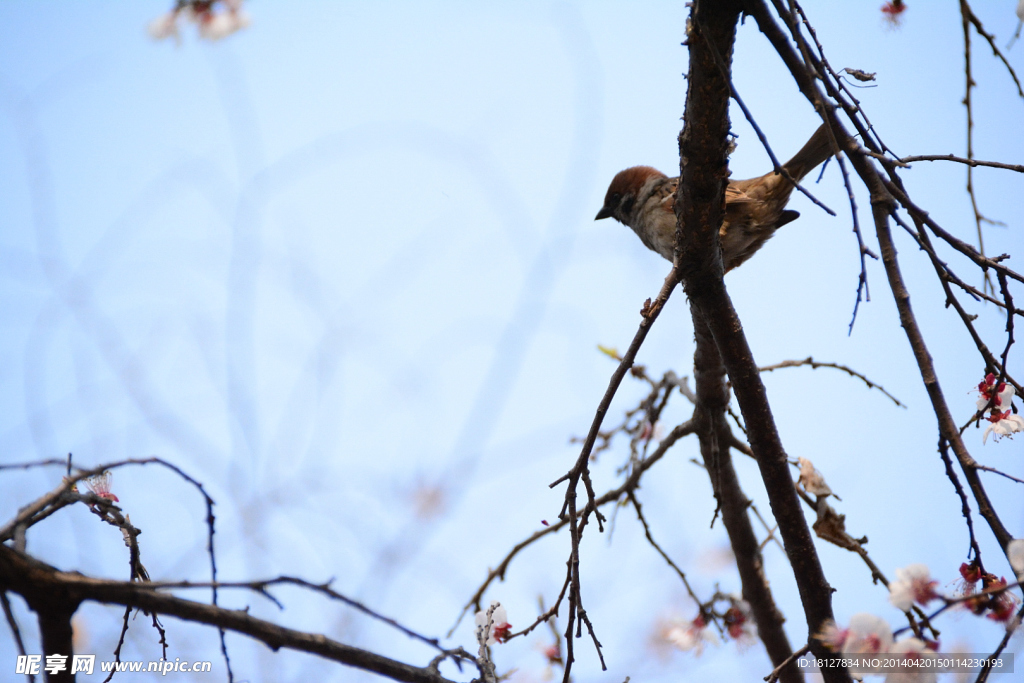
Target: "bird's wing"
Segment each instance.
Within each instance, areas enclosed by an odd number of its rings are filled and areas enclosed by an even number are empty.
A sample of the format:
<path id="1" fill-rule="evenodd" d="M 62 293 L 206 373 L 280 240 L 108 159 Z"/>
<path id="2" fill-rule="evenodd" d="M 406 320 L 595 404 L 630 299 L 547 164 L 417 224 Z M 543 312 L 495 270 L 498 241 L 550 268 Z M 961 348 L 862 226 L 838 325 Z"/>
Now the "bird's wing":
<path id="1" fill-rule="evenodd" d="M 661 208 L 670 213 L 674 213 L 674 200 L 678 185 L 678 178 L 674 178 L 668 180 L 660 187 L 655 191 L 661 200 Z M 725 193 L 725 200 L 727 204 L 747 204 L 759 201 L 758 197 L 752 197 L 746 193 L 742 186 L 735 183 L 729 183 L 726 188 Z"/>
<path id="2" fill-rule="evenodd" d="M 757 199 L 748 195 L 737 183 L 729 183 L 726 188 L 725 195 L 725 200 L 727 204 L 743 204 L 757 201 Z"/>

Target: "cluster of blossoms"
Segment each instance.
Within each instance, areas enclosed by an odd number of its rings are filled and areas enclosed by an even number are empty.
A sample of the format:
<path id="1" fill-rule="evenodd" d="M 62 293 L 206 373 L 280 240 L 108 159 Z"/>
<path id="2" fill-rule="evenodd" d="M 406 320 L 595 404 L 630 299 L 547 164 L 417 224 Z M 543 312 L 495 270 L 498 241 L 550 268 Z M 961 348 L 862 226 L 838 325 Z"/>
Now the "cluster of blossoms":
<path id="1" fill-rule="evenodd" d="M 1018 604 L 1017 597 L 1004 589 L 1008 586 L 1007 580 L 982 571 L 976 561 L 961 564 L 960 571 L 961 578 L 958 591 L 961 597 L 970 597 L 962 603 L 976 615 L 984 615 L 997 622 L 1010 624 Z M 931 579 L 928 567 L 922 564 L 914 564 L 896 571 L 896 580 L 890 584 L 890 604 L 905 612 L 909 611 L 914 604 L 924 606 L 934 600 L 948 600 L 936 592 L 937 581 Z M 1024 573 L 1024 539 L 1011 541 L 1008 554 L 1014 571 L 1020 574 Z M 977 585 L 980 580 L 981 584 L 980 592 Z"/>
<path id="2" fill-rule="evenodd" d="M 239 30 L 248 26 L 250 22 L 248 15 L 242 10 L 242 0 L 177 0 L 173 9 L 149 24 L 148 31 L 152 38 L 159 40 L 172 37 L 179 42 L 178 19 L 197 25 L 199 37 L 209 40 L 216 40 L 226 37 Z"/>
<path id="3" fill-rule="evenodd" d="M 661 630 L 661 638 L 676 648 L 683 651 L 691 651 L 697 656 L 701 655 L 706 644 L 718 645 L 718 636 L 710 628 L 703 610 L 696 618 L 689 622 L 671 621 Z M 756 634 L 749 604 L 736 596 L 730 595 L 718 597 L 728 601 L 729 606 L 724 613 L 717 615 L 721 620 L 724 627 L 724 635 L 743 645 L 752 642 Z"/>
<path id="4" fill-rule="evenodd" d="M 492 645 L 505 642 L 510 638 L 512 625 L 508 622 L 506 609 L 497 601 L 493 601 L 489 607 L 476 613 L 475 618 L 477 639 L 480 644 Z"/>
<path id="5" fill-rule="evenodd" d="M 1011 623 L 1018 605 L 1018 598 L 1005 589 L 1008 585 L 1006 579 L 981 570 L 976 561 L 970 563 L 963 563 L 960 568 L 961 579 L 959 583 L 960 595 L 968 598 L 963 605 L 977 615 L 985 615 L 992 620 L 1003 623 Z M 1011 545 L 1010 553 L 1011 563 L 1018 574 L 1024 573 L 1024 540 L 1014 540 Z M 979 592 L 978 584 L 979 580 L 981 584 Z"/>
<path id="6" fill-rule="evenodd" d="M 844 657 L 894 655 L 904 658 L 934 654 L 938 649 L 938 643 L 913 636 L 896 641 L 889 625 L 884 619 L 868 613 L 858 613 L 851 618 L 848 626 L 842 629 L 832 622 L 816 638 L 832 651 L 841 653 Z M 981 571 L 976 561 L 961 565 L 960 601 L 977 616 L 983 614 L 998 622 L 1011 624 L 1018 604 L 1017 598 L 1005 589 L 1008 585 L 1006 580 Z M 906 613 L 916 604 L 924 606 L 935 600 L 944 600 L 947 604 L 955 602 L 936 593 L 937 581 L 933 580 L 927 567 L 920 563 L 896 570 L 896 580 L 890 584 L 890 603 Z M 895 683 L 912 680 L 921 683 L 930 683 L 936 681 L 936 674 L 922 671 L 911 674 L 896 672 L 887 674 L 886 683 Z M 1024 576 L 1024 540 L 1017 539 L 1011 542 L 1007 553 L 1015 572 Z M 981 590 L 977 585 L 980 580 Z"/>
<path id="7" fill-rule="evenodd" d="M 1011 437 L 1013 433 L 1024 431 L 1024 418 L 1012 412 L 1012 400 L 1015 394 L 1014 387 L 1004 382 L 999 382 L 994 374 L 989 373 L 977 388 L 980 395 L 977 402 L 977 410 L 982 411 L 989 410 L 989 414 L 984 418 L 990 423 L 983 434 L 983 445 L 990 433 L 994 433 L 997 440 L 1003 436 Z"/>

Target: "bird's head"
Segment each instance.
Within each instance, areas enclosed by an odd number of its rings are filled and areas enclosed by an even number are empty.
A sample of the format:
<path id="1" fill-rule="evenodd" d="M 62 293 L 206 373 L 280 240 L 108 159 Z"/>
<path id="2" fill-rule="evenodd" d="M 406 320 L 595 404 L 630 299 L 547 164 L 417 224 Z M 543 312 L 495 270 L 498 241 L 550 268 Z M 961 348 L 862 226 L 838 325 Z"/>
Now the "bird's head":
<path id="1" fill-rule="evenodd" d="M 653 178 L 665 178 L 664 174 L 651 167 L 645 166 L 636 166 L 621 171 L 614 177 L 607 191 L 603 206 L 594 219 L 597 220 L 612 217 L 624 224 L 630 225 L 637 201 L 645 184 Z"/>

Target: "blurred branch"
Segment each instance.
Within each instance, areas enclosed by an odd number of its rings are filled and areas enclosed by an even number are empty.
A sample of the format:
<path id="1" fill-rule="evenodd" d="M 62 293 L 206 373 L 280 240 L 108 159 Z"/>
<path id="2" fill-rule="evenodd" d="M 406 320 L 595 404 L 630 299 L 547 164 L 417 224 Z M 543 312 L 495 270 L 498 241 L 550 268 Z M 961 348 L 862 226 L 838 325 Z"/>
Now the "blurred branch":
<path id="1" fill-rule="evenodd" d="M 442 652 L 448 651 L 440 645 L 439 639 L 422 635 L 404 626 L 392 618 L 382 615 L 363 604 L 340 593 L 331 588 L 331 581 L 324 583 L 314 583 L 300 578 L 289 576 L 280 576 L 275 578 L 241 582 L 222 582 L 212 583 L 183 581 L 179 582 L 151 582 L 147 585 L 155 590 L 174 588 L 237 588 L 251 590 L 263 596 L 283 610 L 283 605 L 267 589 L 272 586 L 291 585 L 311 590 L 343 603 L 372 618 L 388 625 L 409 637 L 424 643 Z"/>

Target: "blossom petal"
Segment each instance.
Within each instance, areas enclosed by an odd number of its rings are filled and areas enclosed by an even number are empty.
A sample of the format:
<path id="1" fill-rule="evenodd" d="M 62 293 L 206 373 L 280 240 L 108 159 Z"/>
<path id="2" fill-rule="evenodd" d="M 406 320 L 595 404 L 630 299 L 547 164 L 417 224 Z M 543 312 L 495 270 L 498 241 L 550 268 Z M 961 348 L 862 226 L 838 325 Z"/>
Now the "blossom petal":
<path id="1" fill-rule="evenodd" d="M 1014 539 L 1007 545 L 1007 556 L 1012 568 L 1019 578 L 1024 574 L 1024 539 Z M 1024 0 L 1022 0 L 1022 6 L 1024 6 Z"/>

